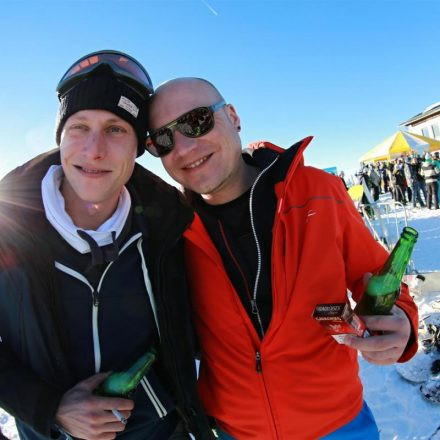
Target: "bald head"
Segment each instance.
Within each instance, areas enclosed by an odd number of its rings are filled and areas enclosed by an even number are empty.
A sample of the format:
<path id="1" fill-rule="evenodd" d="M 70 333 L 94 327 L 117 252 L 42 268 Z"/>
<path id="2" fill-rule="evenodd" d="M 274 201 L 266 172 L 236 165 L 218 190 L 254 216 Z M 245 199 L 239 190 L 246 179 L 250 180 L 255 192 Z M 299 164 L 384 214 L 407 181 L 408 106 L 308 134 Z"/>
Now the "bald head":
<path id="1" fill-rule="evenodd" d="M 210 82 L 206 80 L 201 78 L 191 77 L 182 77 L 166 81 L 157 87 L 155 91 L 154 96 L 159 95 L 162 91 L 166 91 L 168 88 L 177 87 L 190 87 L 194 90 L 198 89 L 202 90 L 204 89 L 211 92 L 216 99 L 224 99 L 216 87 Z"/>
<path id="2" fill-rule="evenodd" d="M 159 139 L 166 145 L 162 150 L 161 160 L 166 170 L 171 177 L 185 187 L 201 195 L 212 204 L 226 203 L 248 189 L 249 183 L 254 177 L 254 173 L 247 170 L 241 156 L 240 119 L 232 104 L 225 104 L 222 95 L 210 82 L 197 78 L 179 78 L 167 82 L 158 87 L 150 103 L 149 131 L 154 134 L 150 146 Z M 211 113 L 197 111 L 188 115 L 190 111 L 201 107 L 210 107 Z M 186 132 L 187 126 L 195 125 L 194 133 Z M 197 133 L 198 125 L 204 124 L 207 129 Z M 179 124 L 173 123 L 179 118 Z"/>
<path id="3" fill-rule="evenodd" d="M 164 94 L 171 94 L 178 93 L 185 90 L 191 95 L 195 94 L 216 100 L 218 101 L 223 99 L 222 95 L 214 85 L 205 79 L 192 77 L 183 77 L 170 80 L 163 83 L 156 89 L 152 99 L 153 103 L 156 98 L 160 98 Z"/>

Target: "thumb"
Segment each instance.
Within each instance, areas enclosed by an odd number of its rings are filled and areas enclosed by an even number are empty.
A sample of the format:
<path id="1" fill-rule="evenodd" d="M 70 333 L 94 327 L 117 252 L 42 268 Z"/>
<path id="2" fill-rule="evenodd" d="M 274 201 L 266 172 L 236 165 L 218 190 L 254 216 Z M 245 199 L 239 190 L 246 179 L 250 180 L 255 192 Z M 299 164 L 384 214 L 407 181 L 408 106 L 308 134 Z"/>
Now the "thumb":
<path id="1" fill-rule="evenodd" d="M 106 372 L 104 373 L 99 373 L 89 377 L 78 383 L 78 387 L 83 389 L 86 390 L 92 391 L 107 378 L 110 374 L 110 372 Z"/>

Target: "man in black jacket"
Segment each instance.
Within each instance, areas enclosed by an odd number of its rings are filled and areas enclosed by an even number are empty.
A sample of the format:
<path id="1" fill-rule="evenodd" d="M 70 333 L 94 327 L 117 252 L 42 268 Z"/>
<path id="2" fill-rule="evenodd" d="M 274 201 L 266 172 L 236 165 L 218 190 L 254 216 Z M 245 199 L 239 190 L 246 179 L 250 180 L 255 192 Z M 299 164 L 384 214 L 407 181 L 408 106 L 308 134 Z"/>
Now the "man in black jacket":
<path id="1" fill-rule="evenodd" d="M 129 55 L 113 51 L 102 51 L 82 57 L 65 73 L 57 88 L 60 101 L 56 130 L 57 150 L 41 155 L 8 174 L 0 184 L 0 405 L 15 416 L 20 439 L 35 440 L 53 438 L 111 439 L 117 436 L 128 440 L 149 439 L 187 438 L 190 430 L 197 439 L 210 439 L 212 435 L 196 395 L 193 336 L 189 315 L 183 260 L 181 234 L 192 220 L 192 211 L 182 203 L 178 191 L 135 163 L 136 157 L 143 153 L 148 99 L 153 90 L 146 70 Z M 143 379 L 132 399 L 98 396 L 93 392 L 111 371 L 123 371 L 152 346 L 159 352 L 157 361 Z"/>

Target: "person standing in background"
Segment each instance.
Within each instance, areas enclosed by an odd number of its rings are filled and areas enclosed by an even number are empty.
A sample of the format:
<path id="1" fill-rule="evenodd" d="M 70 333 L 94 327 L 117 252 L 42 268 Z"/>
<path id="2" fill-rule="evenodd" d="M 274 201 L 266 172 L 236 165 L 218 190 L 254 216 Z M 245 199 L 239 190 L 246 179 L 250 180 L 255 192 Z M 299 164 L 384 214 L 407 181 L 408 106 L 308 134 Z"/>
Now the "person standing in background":
<path id="1" fill-rule="evenodd" d="M 440 170 L 435 164 L 429 153 L 427 153 L 421 167 L 421 173 L 424 177 L 427 189 L 427 200 L 426 204 L 429 210 L 430 209 L 432 204 L 434 209 L 439 209 L 438 196 L 438 179 L 440 174 Z"/>
<path id="2" fill-rule="evenodd" d="M 419 170 L 419 165 L 415 157 L 407 157 L 405 161 L 404 168 L 405 177 L 408 185 L 412 191 L 412 199 L 413 208 L 416 208 L 417 201 L 422 209 L 425 205 L 421 197 L 421 193 L 422 191 L 419 179 L 420 179 Z"/>
<path id="3" fill-rule="evenodd" d="M 439 152 L 435 152 L 434 154 L 433 152 L 433 161 L 436 167 L 440 170 L 440 154 Z M 440 174 L 438 180 L 438 184 L 437 199 L 440 204 Z"/>

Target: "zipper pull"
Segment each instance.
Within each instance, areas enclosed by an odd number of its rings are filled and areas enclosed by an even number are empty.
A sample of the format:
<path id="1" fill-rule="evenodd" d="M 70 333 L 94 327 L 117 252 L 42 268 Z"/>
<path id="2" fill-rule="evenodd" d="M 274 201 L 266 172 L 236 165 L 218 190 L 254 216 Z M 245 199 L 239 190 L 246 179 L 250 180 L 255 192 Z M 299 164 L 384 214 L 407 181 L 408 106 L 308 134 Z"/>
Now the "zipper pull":
<path id="1" fill-rule="evenodd" d="M 258 372 L 262 372 L 261 355 L 259 351 L 256 351 L 256 371 Z"/>
<path id="2" fill-rule="evenodd" d="M 99 305 L 98 292 L 95 290 L 94 289 L 92 294 L 93 300 L 93 306 L 96 307 Z"/>
<path id="3" fill-rule="evenodd" d="M 251 308 L 252 314 L 256 315 L 258 314 L 258 310 L 256 301 L 257 300 L 253 299 L 249 302 L 251 302 Z"/>

